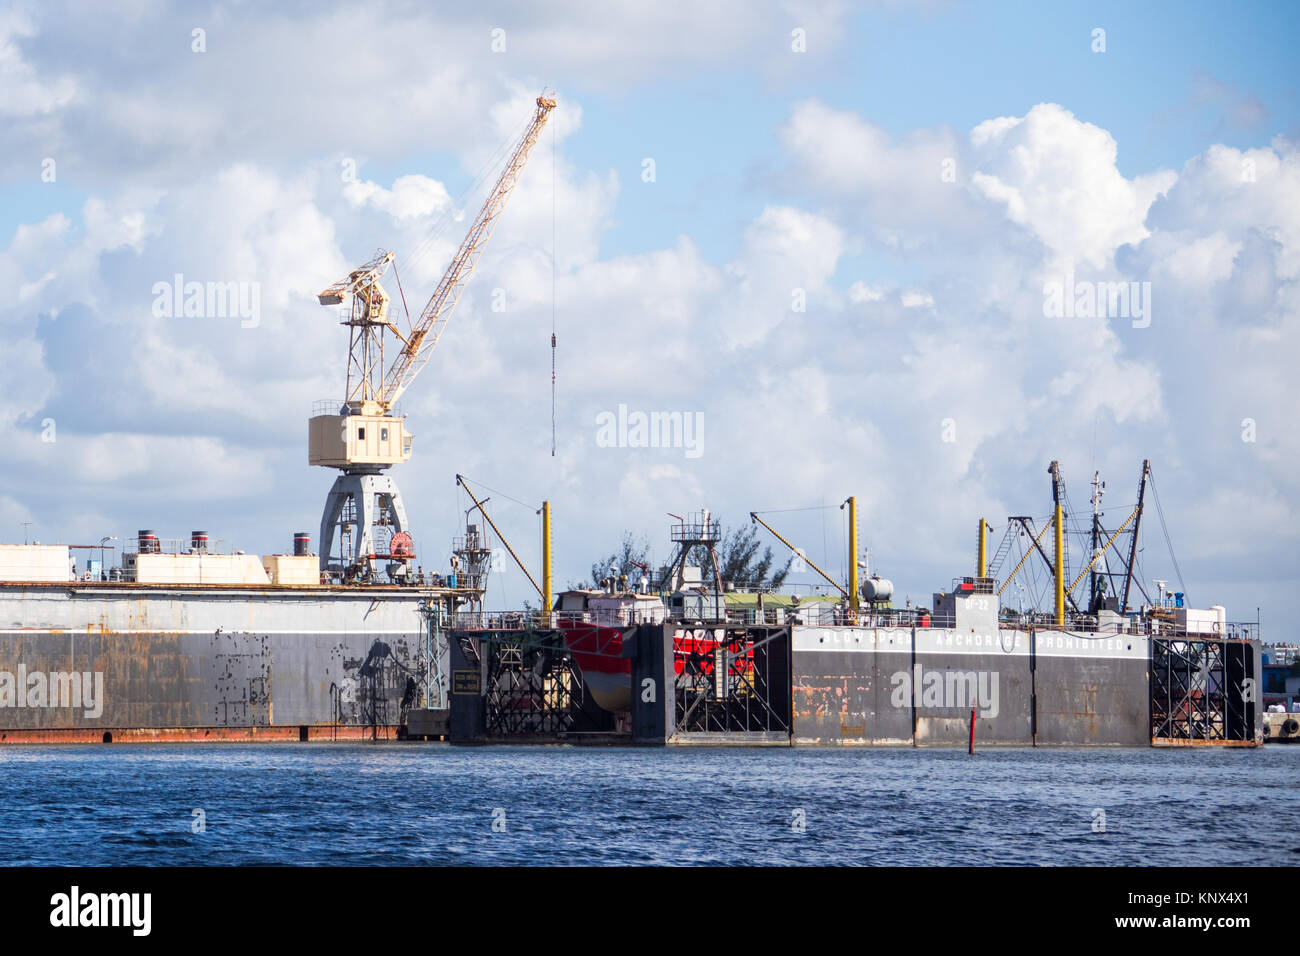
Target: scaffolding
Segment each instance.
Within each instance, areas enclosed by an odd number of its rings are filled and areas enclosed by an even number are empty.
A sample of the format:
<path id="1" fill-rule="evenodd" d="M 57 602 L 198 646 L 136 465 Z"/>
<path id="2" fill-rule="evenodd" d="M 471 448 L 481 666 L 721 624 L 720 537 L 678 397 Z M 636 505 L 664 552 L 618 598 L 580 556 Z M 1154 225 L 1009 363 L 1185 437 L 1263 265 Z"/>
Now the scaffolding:
<path id="1" fill-rule="evenodd" d="M 616 727 L 614 715 L 600 709 L 588 696 L 580 668 L 561 631 L 544 629 L 505 629 L 474 632 L 455 631 L 456 647 L 461 662 L 482 675 L 479 687 L 482 711 L 481 735 L 488 740 L 565 738 L 571 735 L 627 733 L 627 728 Z"/>
<path id="2" fill-rule="evenodd" d="M 673 635 L 673 663 L 675 674 L 675 734 L 758 733 L 789 736 L 791 729 L 790 628 L 744 627 L 676 628 Z"/>
<path id="3" fill-rule="evenodd" d="M 1151 736 L 1153 745 L 1199 745 L 1210 744 L 1251 746 L 1255 744 L 1258 713 L 1253 644 L 1248 641 L 1185 637 L 1168 638 L 1152 637 L 1151 642 L 1150 693 Z"/>

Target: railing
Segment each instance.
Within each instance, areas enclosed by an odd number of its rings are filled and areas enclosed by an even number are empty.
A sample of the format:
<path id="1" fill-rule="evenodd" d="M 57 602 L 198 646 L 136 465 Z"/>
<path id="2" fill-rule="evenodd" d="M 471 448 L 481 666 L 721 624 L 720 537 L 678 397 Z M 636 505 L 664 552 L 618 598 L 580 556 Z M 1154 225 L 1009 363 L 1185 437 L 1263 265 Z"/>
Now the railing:
<path id="1" fill-rule="evenodd" d="M 644 623 L 661 623 L 669 617 L 669 609 L 662 606 L 651 606 L 642 608 L 630 607 L 589 610 L 583 614 L 584 622 L 604 626 L 620 627 Z"/>
<path id="2" fill-rule="evenodd" d="M 453 538 L 453 551 L 456 552 L 482 551 L 490 553 L 491 549 L 487 545 L 486 540 L 483 534 L 479 533 L 478 534 L 457 536 Z"/>
<path id="3" fill-rule="evenodd" d="M 512 611 L 456 612 L 450 617 L 450 627 L 462 630 L 481 630 L 544 629 L 582 624 L 606 627 L 626 627 L 644 623 L 660 623 L 670 619 L 667 608 L 641 609 L 627 608 L 619 610 L 552 611 L 549 615 L 540 610 Z"/>
<path id="4" fill-rule="evenodd" d="M 950 628 L 956 626 L 953 615 L 933 614 L 920 609 L 906 608 L 873 609 L 866 607 L 859 608 L 855 614 L 851 608 L 838 605 L 821 605 L 823 606 L 787 609 L 787 621 L 793 616 L 794 622 L 812 626 L 836 626 L 926 628 Z"/>
<path id="5" fill-rule="evenodd" d="M 142 553 L 177 554 L 204 553 L 213 555 L 238 553 L 223 539 L 208 539 L 202 553 L 192 547 L 192 537 L 183 538 L 154 538 L 149 540 L 156 546 L 155 550 Z M 136 535 L 121 539 L 119 549 L 122 554 L 139 554 L 139 540 Z"/>
<path id="6" fill-rule="evenodd" d="M 1159 621 L 1157 622 L 1146 622 L 1148 627 L 1145 633 L 1164 638 L 1175 637 L 1184 637 L 1202 640 L 1211 640 L 1223 638 L 1235 640 L 1259 639 L 1259 625 L 1255 622 L 1229 622 L 1221 628 L 1214 626 L 1208 629 L 1189 629 L 1175 626 L 1167 622 Z"/>
<path id="7" fill-rule="evenodd" d="M 1216 625 L 1203 628 L 1187 629 L 1166 621 L 1134 619 L 1112 620 L 1102 623 L 1092 619 L 1068 618 L 1064 626 L 1057 624 L 1053 614 L 1027 614 L 1013 618 L 1004 618 L 999 621 L 1000 628 L 1007 629 L 1046 631 L 1058 630 L 1078 633 L 1127 634 L 1139 636 L 1182 637 L 1209 640 L 1224 638 L 1231 640 L 1259 639 L 1259 625 L 1255 622 L 1229 622 L 1220 628 Z"/>
<path id="8" fill-rule="evenodd" d="M 312 403 L 312 417 L 321 416 L 335 416 L 348 414 L 345 407 L 349 404 L 345 400 L 336 398 L 317 400 Z M 404 412 L 400 403 L 386 413 L 389 417 L 404 418 Z"/>
<path id="9" fill-rule="evenodd" d="M 793 583 L 786 581 L 781 584 L 779 588 L 767 587 L 737 586 L 728 586 L 723 593 L 778 595 L 782 596 L 804 594 L 821 596 L 828 595 L 839 595 L 840 591 L 825 584 Z"/>
<path id="10" fill-rule="evenodd" d="M 827 627 L 851 626 L 889 628 L 950 629 L 956 626 L 955 615 L 934 614 L 915 608 L 860 608 L 855 615 L 849 607 L 826 604 L 817 606 L 726 609 L 724 624 L 737 626 L 786 624 Z M 460 630 L 510 630 L 543 629 L 582 624 L 610 627 L 625 627 L 643 623 L 669 623 L 700 620 L 699 616 L 677 608 L 629 609 L 590 611 L 553 611 L 548 615 L 539 610 L 518 611 L 457 612 L 450 617 L 449 627 Z M 1175 638 L 1244 640 L 1259 638 L 1259 625 L 1255 622 L 1230 622 L 1220 631 L 1189 631 L 1166 622 L 1133 620 L 1102 623 L 1073 619 L 1060 628 L 1051 615 L 1027 615 L 1015 620 L 1002 619 L 998 624 L 1001 629 L 1056 631 L 1090 634 L 1121 634 Z"/>
<path id="11" fill-rule="evenodd" d="M 678 522 L 670 526 L 670 534 L 671 540 L 677 543 L 686 543 L 703 540 L 720 540 L 721 534 L 720 521 L 715 519 L 710 515 L 706 520 L 704 513 L 696 513 L 689 516 L 686 520 Z"/>
<path id="12" fill-rule="evenodd" d="M 447 627 L 458 630 L 513 630 L 542 629 L 575 623 L 590 623 L 588 612 L 552 611 L 548 614 L 539 610 L 521 611 L 483 611 L 477 612 L 459 611 L 450 615 Z"/>

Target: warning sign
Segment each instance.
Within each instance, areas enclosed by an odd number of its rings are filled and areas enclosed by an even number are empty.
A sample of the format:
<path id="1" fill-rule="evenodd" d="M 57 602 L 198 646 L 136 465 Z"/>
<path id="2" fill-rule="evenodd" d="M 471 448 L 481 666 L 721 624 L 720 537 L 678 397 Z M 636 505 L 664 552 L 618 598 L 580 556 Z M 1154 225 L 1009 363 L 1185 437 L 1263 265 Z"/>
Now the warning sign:
<path id="1" fill-rule="evenodd" d="M 458 669 L 452 671 L 452 693 L 462 695 L 476 695 L 480 693 L 480 683 L 478 670 Z"/>

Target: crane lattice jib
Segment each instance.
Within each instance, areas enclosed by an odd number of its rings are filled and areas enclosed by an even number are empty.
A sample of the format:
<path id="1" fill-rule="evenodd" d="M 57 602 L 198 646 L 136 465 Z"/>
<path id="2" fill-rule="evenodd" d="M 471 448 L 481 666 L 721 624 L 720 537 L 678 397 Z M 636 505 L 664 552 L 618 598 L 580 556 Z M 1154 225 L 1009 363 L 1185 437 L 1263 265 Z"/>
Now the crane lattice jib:
<path id="1" fill-rule="evenodd" d="M 392 252 L 380 251 L 373 258 L 321 292 L 317 297 L 322 305 L 340 304 L 346 296 L 356 294 L 363 289 L 373 286 L 386 270 L 394 257 Z"/>
<path id="2" fill-rule="evenodd" d="M 385 378 L 381 404 L 389 410 L 427 362 L 457 303 L 520 175 L 556 103 L 554 99 L 538 96 L 536 114 L 524 135 L 512 153 L 501 175 L 452 260 L 449 267 Z"/>

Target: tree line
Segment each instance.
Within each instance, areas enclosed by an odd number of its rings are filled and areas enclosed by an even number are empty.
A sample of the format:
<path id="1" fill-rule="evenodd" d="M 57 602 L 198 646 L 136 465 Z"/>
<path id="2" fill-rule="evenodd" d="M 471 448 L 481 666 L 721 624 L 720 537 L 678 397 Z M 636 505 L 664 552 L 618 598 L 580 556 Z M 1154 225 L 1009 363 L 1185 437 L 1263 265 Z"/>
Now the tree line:
<path id="1" fill-rule="evenodd" d="M 716 586 L 716 577 L 719 572 L 723 586 L 730 584 L 738 588 L 779 588 L 787 577 L 793 558 L 789 558 L 779 567 L 770 546 L 763 546 L 756 527 L 751 524 L 723 531 L 716 550 L 719 565 L 716 572 L 706 547 L 696 546 L 688 557 L 688 564 L 700 567 L 704 584 L 711 588 Z M 598 588 L 603 579 L 626 574 L 631 584 L 638 584 L 644 569 L 652 590 L 671 585 L 672 567 L 666 563 L 655 567 L 651 562 L 649 541 L 645 536 L 637 537 L 630 532 L 625 532 L 619 549 L 591 565 L 589 579 L 573 586 L 577 588 Z"/>

